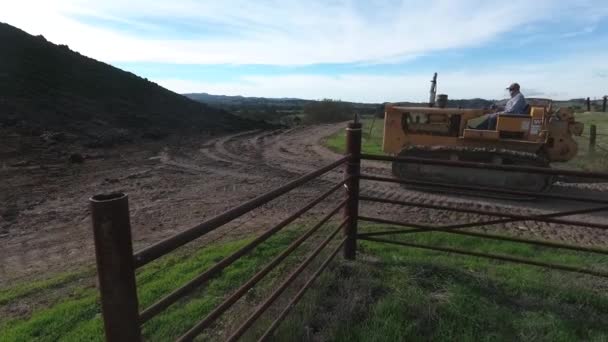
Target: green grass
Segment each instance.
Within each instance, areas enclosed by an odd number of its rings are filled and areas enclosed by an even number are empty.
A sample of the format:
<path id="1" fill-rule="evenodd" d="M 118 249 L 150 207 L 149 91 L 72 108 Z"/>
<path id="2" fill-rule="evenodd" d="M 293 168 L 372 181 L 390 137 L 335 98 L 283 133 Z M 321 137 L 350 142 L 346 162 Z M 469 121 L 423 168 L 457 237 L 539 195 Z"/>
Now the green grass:
<path id="1" fill-rule="evenodd" d="M 4 289 L 0 289 L 0 305 L 4 305 L 8 303 L 35 293 L 42 290 L 47 290 L 59 287 L 74 281 L 92 273 L 91 271 L 76 271 L 74 272 L 68 272 L 56 275 L 50 279 L 46 279 L 30 283 L 23 284 L 17 287 L 12 287 Z"/>
<path id="2" fill-rule="evenodd" d="M 370 154 L 383 154 L 382 149 L 383 125 L 383 119 L 364 119 L 362 122 L 362 152 Z M 341 130 L 326 138 L 324 145 L 336 153 L 344 153 L 345 149 L 345 130 Z"/>
<path id="3" fill-rule="evenodd" d="M 531 340 L 564 341 L 578 340 L 605 341 L 608 337 L 608 282 L 604 279 L 484 259 L 361 241 L 357 262 L 348 262 L 338 258 L 319 279 L 276 333 L 275 340 L 307 340 L 316 339 L 342 341 L 428 340 Z M 103 339 L 98 294 L 94 286 L 85 287 L 75 286 L 73 290 L 43 305 L 26 317 L 0 317 L 0 341 L 74 341 Z M 174 339 L 194 324 L 231 292 L 286 246 L 300 231 L 294 228 L 276 236 L 230 267 L 195 294 L 177 304 L 144 325 L 143 333 L 147 341 L 160 341 Z M 145 307 L 249 241 L 245 239 L 167 257 L 144 268 L 137 275 L 140 306 Z M 530 258 L 543 261 L 608 270 L 608 257 L 450 235 L 443 233 L 426 233 L 407 236 L 407 241 Z M 5 289 L 0 292 L 6 306 L 53 290 L 91 272 L 86 271 Z M 244 317 L 242 312 L 249 312 L 302 257 L 302 252 L 289 260 L 282 270 L 271 273 L 267 282 L 263 282 L 247 295 L 245 303 L 237 312 L 223 315 L 240 322 Z M 244 339 L 256 339 L 272 318 L 265 316 Z M 202 338 L 209 339 L 223 337 L 220 326 Z M 385 228 L 370 225 L 362 227 L 362 231 Z"/>
<path id="4" fill-rule="evenodd" d="M 278 332 L 278 340 L 385 341 L 470 341 L 487 340 L 510 341 L 514 340 L 531 341 L 606 341 L 608 337 L 608 282 L 604 279 L 484 259 L 362 241 L 357 262 L 339 262 L 321 277 L 319 286 L 310 291 Z M 517 244 L 474 239 L 437 233 L 424 233 L 403 240 L 427 244 L 458 247 L 471 250 L 518 256 L 556 263 L 606 269 L 607 258 Z"/>
<path id="5" fill-rule="evenodd" d="M 591 171 L 608 171 L 608 113 L 596 112 L 576 113 L 576 120 L 585 124 L 583 135 L 579 137 L 574 137 L 578 144 L 579 151 L 576 157 L 566 163 L 557 164 L 561 167 Z M 589 145 L 590 125 L 595 124 L 597 128 L 596 146 L 596 150 L 593 154 L 589 150 Z"/>
<path id="6" fill-rule="evenodd" d="M 98 293 L 94 287 L 84 288 L 79 287 L 60 298 L 53 298 L 49 306 L 40 308 L 26 317 L 0 317 L 0 341 L 54 341 L 60 339 L 64 341 L 103 340 Z M 246 257 L 239 260 L 225 270 L 220 277 L 215 278 L 188 299 L 177 303 L 144 325 L 143 333 L 147 341 L 163 341 L 176 338 L 205 316 L 214 306 L 220 303 L 225 294 L 236 288 L 251 276 L 294 238 L 294 230 L 288 230 L 270 239 Z M 250 239 L 244 239 L 201 249 L 192 254 L 182 253 L 164 258 L 145 267 L 137 275 L 138 291 L 140 307 L 145 308 L 172 290 L 180 286 L 230 253 L 247 243 Z M 28 294 L 33 295 L 33 291 L 47 291 L 52 297 L 52 289 L 59 284 L 65 284 L 70 276 L 62 275 L 47 280 L 14 286 L 0 292 L 6 305 L 16 304 L 18 300 L 27 300 Z M 257 298 L 256 293 L 250 293 L 248 297 Z M 71 275 L 74 279 L 79 276 Z"/>

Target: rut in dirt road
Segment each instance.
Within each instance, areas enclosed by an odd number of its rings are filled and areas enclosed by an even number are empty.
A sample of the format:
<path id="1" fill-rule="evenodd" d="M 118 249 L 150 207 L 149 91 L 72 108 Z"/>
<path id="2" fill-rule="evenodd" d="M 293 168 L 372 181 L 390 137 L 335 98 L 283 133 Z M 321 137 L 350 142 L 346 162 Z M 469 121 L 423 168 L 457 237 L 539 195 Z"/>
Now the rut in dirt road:
<path id="1" fill-rule="evenodd" d="M 70 165 L 55 165 L 52 176 L 42 170 L 18 168 L 4 170 L 3 174 L 9 186 L 6 193 L 15 200 L 14 217 L 0 222 L 0 237 L 3 247 L 0 251 L 2 280 L 7 281 L 46 270 L 64 271 L 92 260 L 92 236 L 88 211 L 88 197 L 98 193 L 120 191 L 129 193 L 135 250 L 192 226 L 304 174 L 335 161 L 342 156 L 322 146 L 322 139 L 347 126 L 341 123 L 276 130 L 257 130 L 207 138 L 187 137 L 97 152 L 101 157 L 78 166 Z M 380 182 L 361 181 L 362 195 L 406 201 L 526 215 L 581 208 L 581 204 L 553 201 L 512 201 L 423 192 L 403 188 L 398 185 Z M 234 239 L 264 230 L 296 210 L 343 178 L 343 168 L 338 168 L 204 237 L 199 243 L 205 244 L 224 239 Z M 604 245 L 608 243 L 608 235 L 604 231 L 542 223 L 515 222 L 477 229 L 502 234 L 568 242 L 586 245 Z M 362 202 L 361 215 L 405 221 L 441 225 L 491 219 L 475 214 Z M 606 196 L 605 184 L 558 184 L 550 191 L 588 196 Z M 362 172 L 370 175 L 391 176 L 389 163 L 362 161 Z M 592 222 L 604 222 L 607 217 L 602 213 L 567 217 Z M 321 214 L 328 207 L 321 204 L 304 218 Z"/>

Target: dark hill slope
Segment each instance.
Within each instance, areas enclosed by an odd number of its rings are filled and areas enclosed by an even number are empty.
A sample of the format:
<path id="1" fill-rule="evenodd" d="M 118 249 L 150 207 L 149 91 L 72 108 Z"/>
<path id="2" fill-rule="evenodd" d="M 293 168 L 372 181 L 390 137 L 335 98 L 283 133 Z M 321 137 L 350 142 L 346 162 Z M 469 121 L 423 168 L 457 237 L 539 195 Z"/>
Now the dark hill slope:
<path id="1" fill-rule="evenodd" d="M 33 36 L 8 24 L 0 23 L 0 126 L 25 128 L 39 132 L 48 130 L 69 132 L 81 136 L 95 137 L 118 129 L 133 137 L 149 132 L 184 130 L 198 131 L 239 130 L 253 127 L 261 124 L 234 116 L 227 112 L 184 97 L 145 79 L 72 51 L 66 45 L 56 45 L 47 41 L 41 36 Z"/>

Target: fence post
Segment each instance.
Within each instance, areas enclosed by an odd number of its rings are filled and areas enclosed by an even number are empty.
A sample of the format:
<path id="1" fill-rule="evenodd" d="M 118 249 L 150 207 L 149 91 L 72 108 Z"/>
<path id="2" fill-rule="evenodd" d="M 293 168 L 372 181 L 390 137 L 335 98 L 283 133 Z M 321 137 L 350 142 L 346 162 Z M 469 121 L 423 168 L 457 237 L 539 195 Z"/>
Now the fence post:
<path id="1" fill-rule="evenodd" d="M 602 111 L 605 112 L 606 112 L 607 103 L 608 99 L 608 96 L 604 96 L 603 98 Z"/>
<path id="2" fill-rule="evenodd" d="M 591 153 L 595 152 L 596 142 L 596 125 L 591 124 L 590 127 L 589 146 L 589 152 Z"/>
<path id="3" fill-rule="evenodd" d="M 587 111 L 590 112 L 591 110 L 591 104 L 590 97 L 587 97 L 586 101 Z"/>
<path id="4" fill-rule="evenodd" d="M 96 195 L 89 199 L 92 216 L 98 276 L 106 341 L 141 341 L 141 335 L 139 321 L 138 302 L 135 279 L 128 200 L 128 195 L 121 193 L 116 193 L 105 195 Z"/>
<path id="5" fill-rule="evenodd" d="M 360 167 L 361 145 L 361 138 L 362 134 L 361 123 L 356 121 L 348 124 L 346 131 L 346 154 L 351 156 L 346 165 L 345 177 L 350 177 L 346 183 L 347 191 L 347 202 L 345 208 L 345 216 L 347 220 L 344 230 L 347 239 L 344 246 L 344 255 L 345 259 L 352 260 L 356 259 L 356 242 L 359 199 L 359 181 Z"/>

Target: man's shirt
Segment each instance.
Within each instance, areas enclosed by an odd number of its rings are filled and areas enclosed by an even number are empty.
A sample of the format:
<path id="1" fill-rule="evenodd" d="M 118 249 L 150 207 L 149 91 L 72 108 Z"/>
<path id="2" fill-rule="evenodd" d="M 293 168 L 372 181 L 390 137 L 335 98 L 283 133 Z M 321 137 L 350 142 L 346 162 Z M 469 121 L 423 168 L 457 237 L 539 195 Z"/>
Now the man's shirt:
<path id="1" fill-rule="evenodd" d="M 512 114 L 526 114 L 524 110 L 526 106 L 526 102 L 524 96 L 520 93 L 518 93 L 510 99 L 508 101 L 503 112 L 503 113 Z"/>

